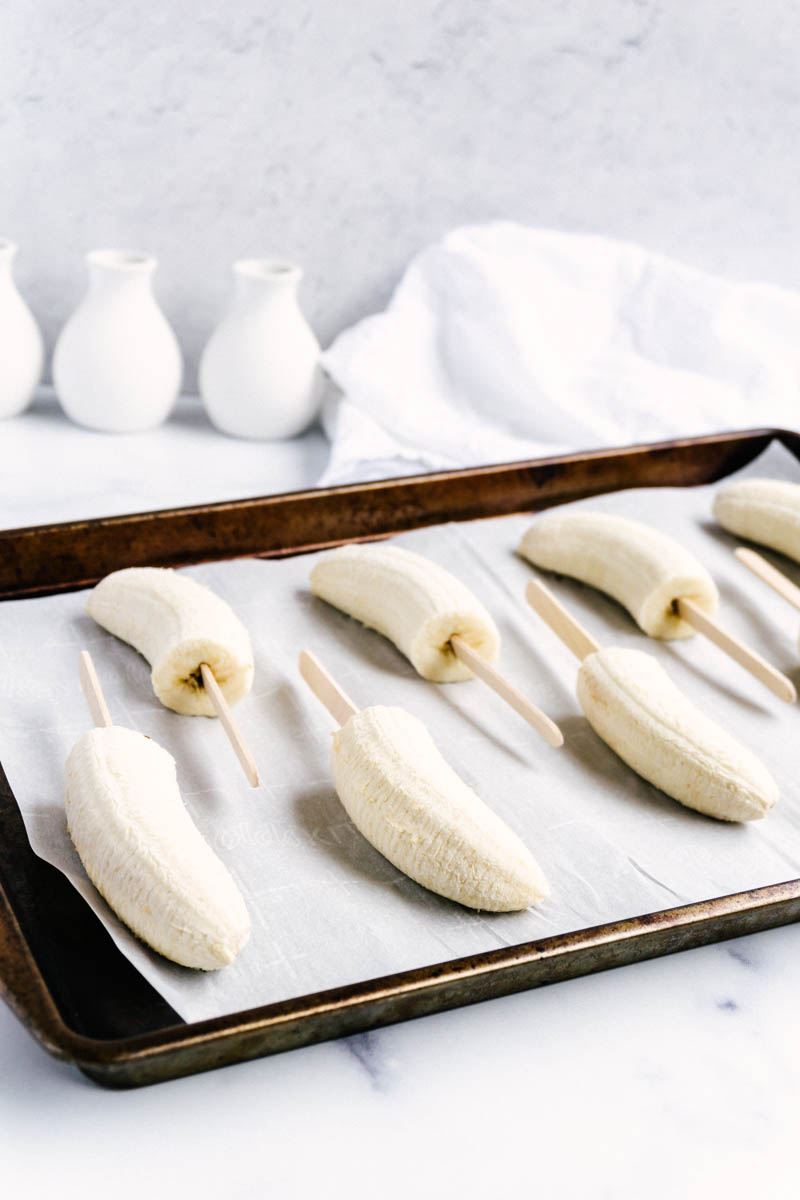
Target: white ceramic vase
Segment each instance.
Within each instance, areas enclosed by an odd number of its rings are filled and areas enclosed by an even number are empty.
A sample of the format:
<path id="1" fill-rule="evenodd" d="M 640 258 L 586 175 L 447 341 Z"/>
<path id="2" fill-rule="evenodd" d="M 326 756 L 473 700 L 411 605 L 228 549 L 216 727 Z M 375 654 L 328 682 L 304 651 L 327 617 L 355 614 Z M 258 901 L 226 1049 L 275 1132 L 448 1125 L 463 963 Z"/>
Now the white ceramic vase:
<path id="1" fill-rule="evenodd" d="M 16 416 L 28 406 L 42 373 L 44 353 L 42 336 L 33 315 L 19 293 L 13 280 L 12 265 L 17 249 L 15 244 L 5 239 L 0 239 L 0 418 Z"/>
<path id="2" fill-rule="evenodd" d="M 220 430 L 233 436 L 258 439 L 282 439 L 299 435 L 318 415 L 322 393 L 322 374 L 319 364 L 320 346 L 298 306 L 297 292 L 302 273 L 299 267 L 289 263 L 264 259 L 249 259 L 234 263 L 236 290 L 231 308 L 212 335 L 202 355 L 199 372 L 199 388 L 210 419 Z"/>
<path id="3" fill-rule="evenodd" d="M 61 405 L 72 420 L 89 428 L 116 433 L 140 431 L 158 425 L 168 416 L 178 395 L 182 376 L 182 361 L 177 339 L 152 294 L 152 281 L 157 259 L 134 251 L 104 250 L 88 254 L 90 283 L 88 292 L 63 329 L 56 344 L 53 362 L 53 380 Z"/>

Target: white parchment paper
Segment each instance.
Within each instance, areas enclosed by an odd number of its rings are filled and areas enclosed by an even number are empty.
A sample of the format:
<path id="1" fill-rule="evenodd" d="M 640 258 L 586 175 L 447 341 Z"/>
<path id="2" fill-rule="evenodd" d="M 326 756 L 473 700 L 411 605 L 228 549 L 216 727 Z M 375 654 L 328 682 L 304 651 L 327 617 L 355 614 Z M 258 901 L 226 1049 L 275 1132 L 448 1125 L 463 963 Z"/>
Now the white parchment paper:
<path id="1" fill-rule="evenodd" d="M 0 604 L 0 756 L 19 803 L 33 849 L 67 875 L 102 919 L 120 949 L 184 1018 L 195 1021 L 397 971 L 800 876 L 800 707 L 783 704 L 702 637 L 673 643 L 649 641 L 617 603 L 573 581 L 549 579 L 554 589 L 600 642 L 649 649 L 688 695 L 762 756 L 778 782 L 782 800 L 764 821 L 743 826 L 720 823 L 685 809 L 640 779 L 591 731 L 574 697 L 576 662 L 525 604 L 524 587 L 534 570 L 514 553 L 530 516 L 444 526 L 400 536 L 397 542 L 436 559 L 465 581 L 495 616 L 503 639 L 499 666 L 561 725 L 567 744 L 554 751 L 479 681 L 439 686 L 422 680 L 391 643 L 312 597 L 306 583 L 316 555 L 275 562 L 248 560 L 192 568 L 187 573 L 213 588 L 231 604 L 252 632 L 256 666 L 255 686 L 236 713 L 261 768 L 261 788 L 248 787 L 217 721 L 184 717 L 163 708 L 153 695 L 146 660 L 94 624 L 84 611 L 86 593 Z M 151 735 L 176 757 L 183 796 L 197 825 L 237 879 L 252 915 L 253 933 L 236 964 L 210 975 L 170 964 L 141 944 L 115 919 L 86 878 L 67 833 L 63 803 L 64 760 L 90 722 L 78 683 L 77 658 L 81 647 L 92 652 L 114 721 Z M 530 846 L 550 881 L 553 896 L 538 909 L 507 915 L 476 914 L 433 895 L 405 878 L 361 837 L 344 813 L 330 781 L 328 757 L 333 721 L 297 676 L 296 659 L 300 648 L 312 648 L 359 705 L 399 703 L 423 719 L 448 761 Z M 709 567 L 721 590 L 720 619 L 799 683 L 796 612 L 733 559 L 735 540 L 714 525 L 709 514 L 714 488 L 632 490 L 579 503 L 638 518 L 678 538 Z M 778 446 L 742 472 L 800 480 L 800 465 Z M 797 583 L 800 568 L 771 556 Z"/>

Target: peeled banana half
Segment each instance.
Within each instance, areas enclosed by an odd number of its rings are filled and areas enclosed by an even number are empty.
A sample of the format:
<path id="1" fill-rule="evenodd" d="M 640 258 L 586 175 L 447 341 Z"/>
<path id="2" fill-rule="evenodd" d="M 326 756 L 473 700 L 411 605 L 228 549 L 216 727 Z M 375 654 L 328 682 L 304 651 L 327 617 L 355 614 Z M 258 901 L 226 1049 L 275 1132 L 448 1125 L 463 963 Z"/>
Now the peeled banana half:
<path id="1" fill-rule="evenodd" d="M 492 618 L 477 598 L 452 574 L 427 558 L 399 547 L 380 544 L 367 546 L 351 545 L 336 550 L 319 561 L 311 571 L 311 587 L 314 594 L 390 639 L 410 661 L 420 675 L 436 682 L 451 682 L 472 678 L 474 673 L 456 657 L 449 642 L 456 634 L 491 663 L 498 657 L 500 642 L 499 634 Z"/>
<path id="2" fill-rule="evenodd" d="M 138 732 L 112 725 L 91 730 L 74 745 L 66 763 L 66 810 L 69 831 L 87 874 L 112 909 L 135 934 L 163 956 L 188 967 L 212 971 L 233 962 L 249 936 L 250 922 L 244 901 L 227 869 L 202 837 L 183 804 L 178 787 L 174 760 L 161 746 Z"/>
<path id="3" fill-rule="evenodd" d="M 577 684 L 578 699 L 587 718 L 598 735 L 631 767 L 650 782 L 691 809 L 726 821 L 748 821 L 763 817 L 778 800 L 778 787 L 760 760 L 686 698 L 652 655 L 635 650 L 609 647 L 590 654 L 581 662 Z"/>
<path id="4" fill-rule="evenodd" d="M 207 663 L 230 706 L 236 703 L 251 689 L 253 674 L 253 656 L 248 632 L 225 601 L 189 576 L 161 568 L 130 568 L 110 573 L 90 592 L 86 610 L 105 629 L 135 647 L 150 663 L 152 684 L 157 698 L 166 706 L 182 714 L 212 716 L 216 713 L 203 687 L 200 666 Z"/>
<path id="5" fill-rule="evenodd" d="M 729 484 L 718 491 L 713 502 L 713 515 L 720 525 L 731 533 L 776 550 L 800 562 L 800 484 L 768 479 L 757 478 Z"/>
<path id="6" fill-rule="evenodd" d="M 639 522 L 614 515 L 582 510 L 545 513 L 525 532 L 518 552 L 537 567 L 573 577 L 610 595 L 627 609 L 645 633 L 652 637 L 672 639 L 692 636 L 694 629 L 676 613 L 675 602 L 687 598 L 711 615 L 718 606 L 718 592 L 713 580 L 699 561 L 672 538 Z"/>
<path id="7" fill-rule="evenodd" d="M 348 815 L 366 839 L 402 872 L 431 891 L 475 909 L 499 912 L 521 910 L 544 899 L 550 891 L 541 869 L 521 841 L 457 775 L 440 754 L 423 723 L 402 708 L 377 706 L 358 711 L 334 734 L 331 759 L 335 787 Z"/>

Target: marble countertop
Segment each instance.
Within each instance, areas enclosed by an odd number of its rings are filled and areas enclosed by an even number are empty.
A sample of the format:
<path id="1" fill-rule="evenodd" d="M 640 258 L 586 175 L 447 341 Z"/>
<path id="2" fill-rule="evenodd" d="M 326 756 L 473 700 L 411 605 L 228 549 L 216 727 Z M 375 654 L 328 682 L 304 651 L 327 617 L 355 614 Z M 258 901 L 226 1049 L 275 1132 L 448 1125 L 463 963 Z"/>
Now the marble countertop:
<path id="1" fill-rule="evenodd" d="M 800 975 L 797 928 L 789 927 L 262 1060 L 133 1092 L 108 1093 L 44 1054 L 0 1005 L 0 1142 L 6 1193 L 84 1198 L 112 1189 L 118 1200 L 139 1197 L 144 1185 L 161 1196 L 326 1197 L 536 1196 L 582 1200 L 705 1200 L 763 1195 L 775 1200 L 796 1196 L 797 1090 L 800 1050 L 795 1014 Z"/>
<path id="2" fill-rule="evenodd" d="M 181 396 L 170 419 L 157 429 L 137 434 L 106 434 L 82 429 L 67 419 L 50 387 L 41 387 L 31 407 L 20 416 L 3 422 L 0 428 L 0 529 L 282 493 L 314 485 L 328 462 L 329 444 L 317 426 L 296 440 L 270 443 L 230 438 L 214 429 L 197 397 Z"/>
<path id="3" fill-rule="evenodd" d="M 90 1196 L 108 1188 L 123 1200 L 158 1182 L 158 1193 L 204 1196 L 477 1195 L 611 1198 L 745 1196 L 757 1191 L 774 1197 L 793 1196 L 800 1041 L 794 1016 L 800 981 L 800 931 L 792 926 L 136 1092 L 108 1093 L 43 1053 L 4 1006 L 0 1008 L 0 1153 L 7 1194 Z M 232 441 L 211 430 L 196 400 L 183 399 L 172 421 L 153 434 L 119 437 L 90 434 L 67 423 L 45 390 L 31 411 L 3 425 L 0 519 L 5 527 L 294 489 L 312 485 L 325 466 L 327 447 L 320 431 L 280 446 Z"/>

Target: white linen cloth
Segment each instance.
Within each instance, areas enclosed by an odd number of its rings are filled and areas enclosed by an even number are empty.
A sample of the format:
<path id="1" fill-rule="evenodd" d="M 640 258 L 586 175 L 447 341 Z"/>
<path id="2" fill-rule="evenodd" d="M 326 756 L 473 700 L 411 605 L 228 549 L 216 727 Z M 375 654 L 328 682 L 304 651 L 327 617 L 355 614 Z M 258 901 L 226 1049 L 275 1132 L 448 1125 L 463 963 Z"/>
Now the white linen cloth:
<path id="1" fill-rule="evenodd" d="M 324 484 L 525 458 L 543 454 L 770 424 L 797 429 L 800 410 L 800 294 L 762 284 L 730 282 L 633 245 L 599 237 L 533 229 L 508 222 L 456 229 L 411 261 L 385 312 L 365 319 L 339 336 L 323 357 L 323 364 L 343 395 L 328 399 L 324 423 L 334 447 Z"/>

